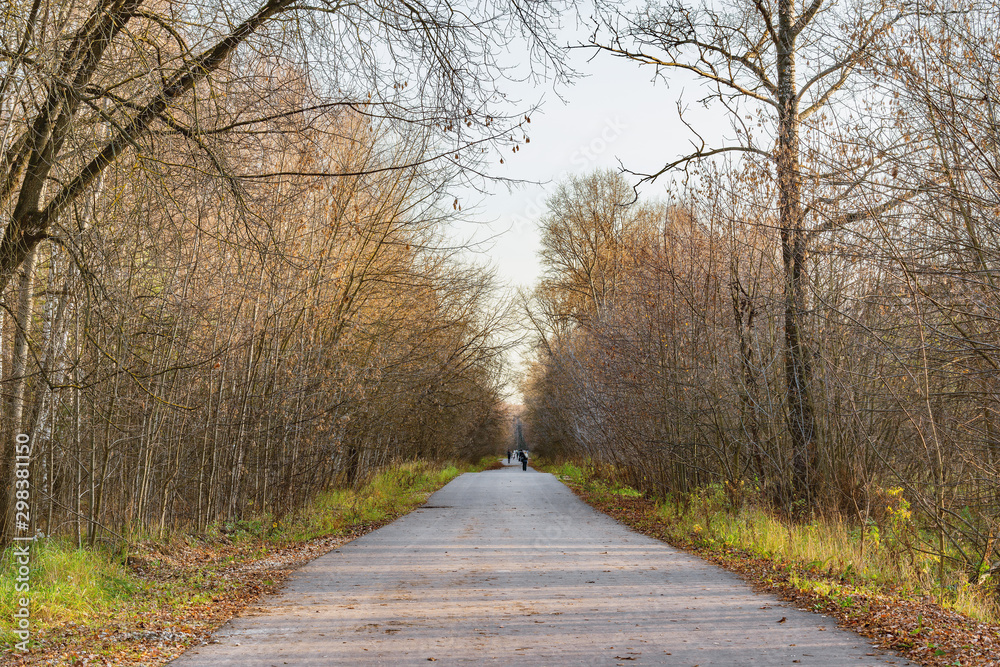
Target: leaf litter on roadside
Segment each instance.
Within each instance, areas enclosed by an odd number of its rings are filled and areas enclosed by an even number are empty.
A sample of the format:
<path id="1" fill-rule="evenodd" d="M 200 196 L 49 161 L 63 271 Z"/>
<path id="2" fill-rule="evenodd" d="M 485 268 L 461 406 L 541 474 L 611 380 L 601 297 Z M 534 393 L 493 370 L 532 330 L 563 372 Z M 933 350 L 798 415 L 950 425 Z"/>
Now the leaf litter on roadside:
<path id="1" fill-rule="evenodd" d="M 839 579 L 789 563 L 780 563 L 737 549 L 708 547 L 692 538 L 680 544 L 666 538 L 669 532 L 653 501 L 645 498 L 620 495 L 611 496 L 586 490 L 578 484 L 569 483 L 570 488 L 587 503 L 637 531 L 693 553 L 739 575 L 758 591 L 771 593 L 804 609 L 836 618 L 840 625 L 872 640 L 881 648 L 895 651 L 913 662 L 930 667 L 1000 667 L 1000 625 L 984 623 L 943 608 L 929 599 L 912 599 L 894 594 L 891 590 L 876 593 L 856 588 Z M 811 579 L 828 581 L 837 594 L 822 594 L 814 590 L 804 590 L 791 582 L 793 574 Z M 838 603 L 845 595 L 853 599 L 850 607 Z"/>
<path id="2" fill-rule="evenodd" d="M 227 621 L 258 601 L 262 595 L 274 593 L 295 569 L 309 561 L 386 524 L 397 517 L 391 516 L 382 521 L 360 524 L 341 534 L 281 545 L 266 545 L 254 540 L 238 542 L 224 536 L 210 539 L 190 538 L 179 544 L 162 545 L 151 542 L 135 545 L 126 564 L 144 584 L 144 590 L 112 621 L 105 617 L 90 623 L 71 623 L 58 630 L 37 631 L 36 643 L 28 653 L 16 653 L 9 649 L 0 654 L 0 664 L 21 667 L 41 665 L 111 665 L 152 667 L 166 663 L 194 645 L 208 641 L 214 631 Z"/>

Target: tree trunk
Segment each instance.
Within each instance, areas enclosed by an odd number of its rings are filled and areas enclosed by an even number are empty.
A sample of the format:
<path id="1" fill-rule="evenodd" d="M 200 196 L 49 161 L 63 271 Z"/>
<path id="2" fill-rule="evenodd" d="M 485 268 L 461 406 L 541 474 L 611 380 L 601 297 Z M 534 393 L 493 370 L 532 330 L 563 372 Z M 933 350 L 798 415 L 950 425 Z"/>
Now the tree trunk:
<path id="1" fill-rule="evenodd" d="M 14 478 L 16 463 L 15 436 L 20 432 L 24 402 L 28 353 L 28 343 L 30 332 L 34 266 L 35 252 L 30 252 L 25 256 L 18 288 L 18 304 L 16 317 L 13 323 L 14 334 L 12 362 L 8 381 L 11 387 L 3 404 L 3 417 L 0 421 L 0 436 L 4 439 L 0 445 L 0 548 L 7 546 L 13 538 Z"/>
<path id="2" fill-rule="evenodd" d="M 779 125 L 777 168 L 779 192 L 779 220 L 784 278 L 785 373 L 789 432 L 792 446 L 792 491 L 797 498 L 811 501 L 815 480 L 811 478 L 815 460 L 815 420 L 810 392 L 811 370 L 808 351 L 802 340 L 801 327 L 805 301 L 803 288 L 805 245 L 801 191 L 798 100 L 795 79 L 795 55 L 794 4 L 789 0 L 781 0 L 779 7 L 778 77 Z"/>

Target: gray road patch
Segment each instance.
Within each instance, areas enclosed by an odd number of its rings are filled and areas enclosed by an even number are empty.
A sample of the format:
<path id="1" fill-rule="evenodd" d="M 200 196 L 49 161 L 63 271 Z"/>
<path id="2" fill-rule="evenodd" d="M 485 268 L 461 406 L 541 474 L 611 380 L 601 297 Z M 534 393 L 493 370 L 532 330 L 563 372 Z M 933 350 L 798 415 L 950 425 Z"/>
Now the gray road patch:
<path id="1" fill-rule="evenodd" d="M 469 664 L 524 665 L 631 665 L 822 666 L 912 664 L 876 649 L 860 636 L 838 629 L 833 619 L 805 612 L 753 591 L 735 575 L 631 530 L 585 505 L 554 477 L 511 465 L 502 470 L 462 475 L 433 496 L 425 507 L 309 563 L 294 574 L 283 592 L 224 626 L 213 638 L 216 643 L 195 647 L 170 664 L 180 667 L 360 664 L 364 665 Z"/>

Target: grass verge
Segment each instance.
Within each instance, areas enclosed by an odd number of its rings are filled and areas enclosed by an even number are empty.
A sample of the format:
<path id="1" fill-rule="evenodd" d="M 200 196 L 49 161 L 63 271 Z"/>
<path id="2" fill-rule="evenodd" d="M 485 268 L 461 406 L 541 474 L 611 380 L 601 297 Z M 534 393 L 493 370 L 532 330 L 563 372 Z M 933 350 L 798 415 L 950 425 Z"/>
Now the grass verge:
<path id="1" fill-rule="evenodd" d="M 840 522 L 814 521 L 803 524 L 790 524 L 749 503 L 734 511 L 727 503 L 725 489 L 710 487 L 679 502 L 649 499 L 633 489 L 619 485 L 595 468 L 567 463 L 556 465 L 535 461 L 535 467 L 555 474 L 587 503 L 637 531 L 696 554 L 737 573 L 757 589 L 775 594 L 803 608 L 837 618 L 839 623 L 920 664 L 935 666 L 1000 666 L 1000 626 L 996 622 L 996 611 L 987 597 L 969 587 L 954 587 L 944 606 L 935 603 L 928 593 L 927 571 L 931 565 L 898 542 L 853 530 Z"/>
<path id="2" fill-rule="evenodd" d="M 32 547 L 31 578 L 31 645 L 28 653 L 16 652 L 13 617 L 20 594 L 15 589 L 11 549 L 0 555 L 0 560 L 0 641 L 0 664 L 15 666 L 49 664 L 82 665 L 155 665 L 164 663 L 200 641 L 263 594 L 274 592 L 294 568 L 392 521 L 423 503 L 429 495 L 463 472 L 482 469 L 492 463 L 493 456 L 473 466 L 435 466 L 425 463 L 405 463 L 381 471 L 360 489 L 335 490 L 320 494 L 311 504 L 280 522 L 267 515 L 217 526 L 202 535 L 178 535 L 163 541 L 145 540 L 119 550 L 81 549 L 58 539 L 37 540 Z"/>

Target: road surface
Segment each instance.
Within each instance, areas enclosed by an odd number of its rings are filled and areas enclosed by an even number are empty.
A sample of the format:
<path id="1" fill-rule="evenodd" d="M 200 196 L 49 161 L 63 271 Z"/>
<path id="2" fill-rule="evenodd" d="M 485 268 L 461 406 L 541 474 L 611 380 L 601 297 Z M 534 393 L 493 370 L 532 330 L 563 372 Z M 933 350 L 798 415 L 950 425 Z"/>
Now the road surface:
<path id="1" fill-rule="evenodd" d="M 195 647 L 170 664 L 178 667 L 442 664 L 545 665 L 820 666 L 911 664 L 901 658 L 876 650 L 860 636 L 838 629 L 833 619 L 805 612 L 753 591 L 735 575 L 628 529 L 583 503 L 552 475 L 520 470 L 519 463 L 500 470 L 460 476 L 430 498 L 425 507 L 311 562 L 293 574 L 283 592 L 222 627 L 210 644 Z"/>

